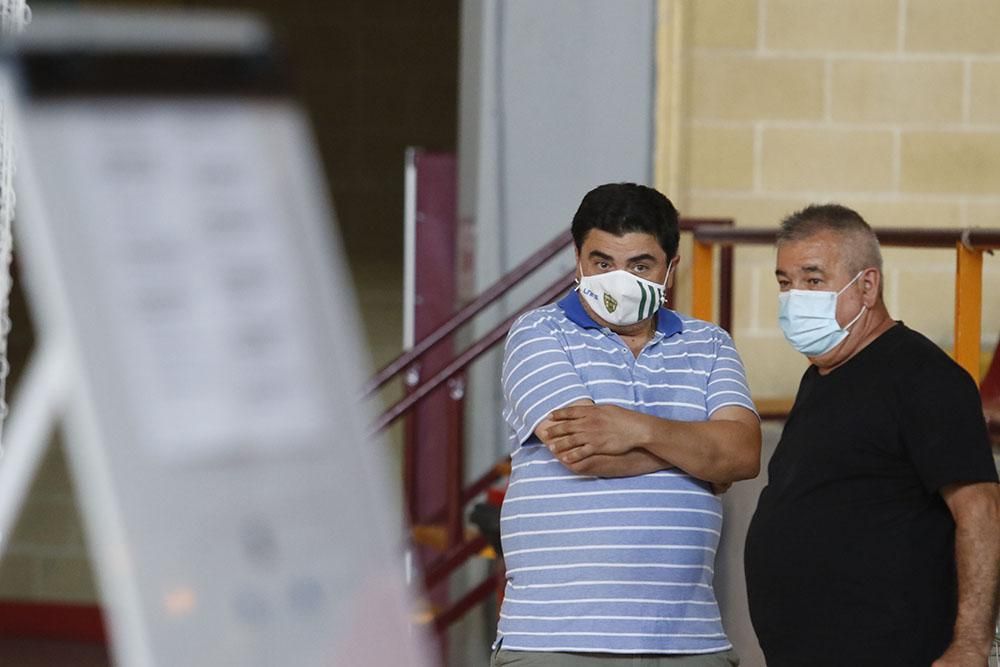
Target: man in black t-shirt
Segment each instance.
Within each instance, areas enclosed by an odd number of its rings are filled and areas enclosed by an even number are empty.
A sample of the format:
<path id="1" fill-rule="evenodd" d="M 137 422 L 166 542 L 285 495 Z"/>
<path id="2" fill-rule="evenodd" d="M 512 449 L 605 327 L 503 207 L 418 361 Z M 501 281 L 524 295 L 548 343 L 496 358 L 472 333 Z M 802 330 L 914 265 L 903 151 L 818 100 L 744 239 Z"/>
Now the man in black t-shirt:
<path id="1" fill-rule="evenodd" d="M 1000 570 L 1000 492 L 976 385 L 970 376 L 927 338 L 891 318 L 882 299 L 882 261 L 875 233 L 856 212 L 838 205 L 811 206 L 785 219 L 778 237 L 779 322 L 788 341 L 811 360 L 769 468 L 769 483 L 762 493 L 747 536 L 745 562 L 751 617 L 769 666 L 984 667 L 997 611 Z"/>

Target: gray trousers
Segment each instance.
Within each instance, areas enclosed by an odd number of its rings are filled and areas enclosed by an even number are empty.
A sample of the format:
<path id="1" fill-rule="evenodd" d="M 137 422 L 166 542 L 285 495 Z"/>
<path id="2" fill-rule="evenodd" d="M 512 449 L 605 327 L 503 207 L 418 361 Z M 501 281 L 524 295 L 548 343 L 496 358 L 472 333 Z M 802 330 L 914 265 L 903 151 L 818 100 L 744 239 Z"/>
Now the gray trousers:
<path id="1" fill-rule="evenodd" d="M 719 653 L 686 655 L 645 654 L 641 655 L 598 653 L 557 653 L 514 651 L 504 650 L 494 650 L 491 660 L 491 667 L 737 667 L 740 661 L 735 651 L 730 650 Z"/>

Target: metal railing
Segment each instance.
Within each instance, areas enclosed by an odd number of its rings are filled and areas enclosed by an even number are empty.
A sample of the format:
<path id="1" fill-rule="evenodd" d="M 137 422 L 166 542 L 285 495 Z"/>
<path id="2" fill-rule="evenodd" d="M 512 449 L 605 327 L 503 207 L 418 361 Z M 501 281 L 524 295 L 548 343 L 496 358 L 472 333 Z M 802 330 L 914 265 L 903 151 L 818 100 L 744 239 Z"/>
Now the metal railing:
<path id="1" fill-rule="evenodd" d="M 956 271 L 954 328 L 955 336 L 954 359 L 978 381 L 979 377 L 982 318 L 982 273 L 983 253 L 1000 248 L 1000 229 L 954 229 L 895 228 L 875 230 L 882 246 L 917 248 L 954 248 L 956 252 Z M 714 246 L 725 248 L 745 244 L 774 244 L 777 232 L 773 229 L 724 228 L 716 226 L 705 226 L 694 230 L 693 275 L 694 289 L 693 316 L 711 321 L 714 308 L 712 286 L 714 271 Z"/>

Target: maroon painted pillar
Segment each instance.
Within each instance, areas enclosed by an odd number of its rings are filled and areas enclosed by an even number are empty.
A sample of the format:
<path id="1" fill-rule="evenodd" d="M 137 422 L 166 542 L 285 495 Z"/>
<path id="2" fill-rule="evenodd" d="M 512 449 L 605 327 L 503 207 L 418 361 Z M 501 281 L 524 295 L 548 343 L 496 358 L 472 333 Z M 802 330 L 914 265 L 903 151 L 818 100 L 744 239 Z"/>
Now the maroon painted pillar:
<path id="1" fill-rule="evenodd" d="M 457 304 L 457 160 L 454 154 L 413 150 L 408 159 L 413 168 L 408 176 L 413 190 L 410 201 L 412 228 L 407 231 L 408 277 L 404 288 L 411 291 L 403 300 L 409 310 L 403 317 L 413 343 L 422 340 L 453 315 Z M 448 507 L 450 499 L 454 505 L 456 487 L 460 492 L 462 480 L 461 422 L 464 401 L 453 380 L 438 388 L 421 401 L 406 418 L 404 468 L 410 519 L 414 524 L 429 524 L 446 516 L 445 536 L 449 545 L 460 539 L 464 523 L 461 507 Z M 406 373 L 408 388 L 432 376 L 454 357 L 453 339 L 444 340 L 423 357 L 419 367 L 411 369 Z M 430 602 L 439 609 L 447 608 L 449 600 L 447 578 L 428 592 Z M 425 545 L 417 551 L 422 570 L 442 552 Z M 442 632 L 441 657 L 446 660 L 447 646 Z"/>

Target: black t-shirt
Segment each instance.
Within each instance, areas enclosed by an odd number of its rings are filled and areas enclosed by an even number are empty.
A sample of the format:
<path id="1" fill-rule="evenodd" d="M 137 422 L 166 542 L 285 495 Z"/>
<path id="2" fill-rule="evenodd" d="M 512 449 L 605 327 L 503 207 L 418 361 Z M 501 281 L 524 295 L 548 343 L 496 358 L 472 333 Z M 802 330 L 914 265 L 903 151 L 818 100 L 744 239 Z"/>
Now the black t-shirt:
<path id="1" fill-rule="evenodd" d="M 805 372 L 793 407 L 769 467 L 769 485 L 763 490 L 747 536 L 745 562 L 751 617 L 770 667 L 831 665 L 924 667 L 940 656 L 950 641 L 956 610 L 957 590 L 954 555 L 954 522 L 938 490 L 953 482 L 997 481 L 977 388 L 969 375 L 928 339 L 899 322 L 839 368 L 822 377 L 813 365 Z"/>

